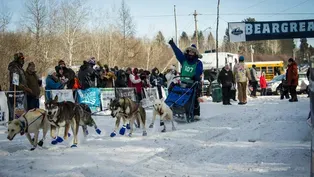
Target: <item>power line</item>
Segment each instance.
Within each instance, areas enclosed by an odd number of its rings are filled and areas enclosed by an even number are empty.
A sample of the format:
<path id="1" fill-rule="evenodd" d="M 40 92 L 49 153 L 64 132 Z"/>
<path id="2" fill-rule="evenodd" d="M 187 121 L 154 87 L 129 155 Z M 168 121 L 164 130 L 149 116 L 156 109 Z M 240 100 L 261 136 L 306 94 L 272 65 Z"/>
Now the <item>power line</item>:
<path id="1" fill-rule="evenodd" d="M 279 12 L 284 12 L 299 6 L 311 0 L 306 0 L 304 1 L 303 1 L 293 6 L 288 8 L 281 11 Z M 269 17 L 275 16 L 273 15 Z M 277 14 L 278 14 L 278 13 L 277 12 Z"/>
<path id="2" fill-rule="evenodd" d="M 260 1 L 242 10 L 240 11 L 243 11 L 249 9 L 253 7 L 266 1 L 268 0 L 263 0 L 261 1 Z"/>
<path id="3" fill-rule="evenodd" d="M 277 13 L 273 12 L 275 13 L 222 13 L 219 15 L 228 16 L 245 16 L 249 15 L 262 16 L 266 16 L 271 15 L 275 16 L 286 15 L 314 15 L 314 13 L 312 12 L 307 12 L 283 13 Z M 147 18 L 151 18 L 168 17 L 173 17 L 173 15 L 152 15 L 148 16 L 133 16 L 131 17 Z M 212 16 L 216 16 L 216 14 L 211 13 L 209 14 L 199 14 L 197 15 Z M 191 16 L 191 14 L 177 14 L 177 16 Z M 292 8 L 286 9 L 288 10 L 295 7 L 290 7 Z M 310 0 L 306 0 L 308 1 Z M 299 5 L 301 5 L 300 3 Z"/>

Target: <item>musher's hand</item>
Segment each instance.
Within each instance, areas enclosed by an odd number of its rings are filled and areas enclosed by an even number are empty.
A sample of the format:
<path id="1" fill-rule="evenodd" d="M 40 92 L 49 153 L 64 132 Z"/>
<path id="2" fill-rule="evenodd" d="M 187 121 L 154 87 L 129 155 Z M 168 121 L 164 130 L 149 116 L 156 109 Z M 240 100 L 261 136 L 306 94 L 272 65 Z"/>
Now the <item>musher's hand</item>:
<path id="1" fill-rule="evenodd" d="M 170 39 L 172 40 L 168 40 L 170 41 L 167 43 L 171 44 L 169 45 L 174 44 L 173 38 Z"/>

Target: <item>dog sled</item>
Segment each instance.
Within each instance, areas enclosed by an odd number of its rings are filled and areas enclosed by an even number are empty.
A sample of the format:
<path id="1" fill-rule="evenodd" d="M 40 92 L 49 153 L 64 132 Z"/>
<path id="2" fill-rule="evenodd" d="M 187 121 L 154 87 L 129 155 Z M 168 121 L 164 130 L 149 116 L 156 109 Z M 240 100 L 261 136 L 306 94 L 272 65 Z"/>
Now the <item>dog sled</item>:
<path id="1" fill-rule="evenodd" d="M 191 79 L 186 77 L 178 76 L 181 80 L 180 84 L 174 84 L 174 86 L 173 87 L 169 89 L 167 99 L 166 97 L 165 103 L 170 107 L 173 112 L 173 117 L 175 121 L 180 122 L 189 123 L 194 121 L 194 109 L 197 91 L 197 90 L 199 86 L 199 82 L 196 82 Z M 182 78 L 184 78 L 184 81 L 182 81 Z"/>

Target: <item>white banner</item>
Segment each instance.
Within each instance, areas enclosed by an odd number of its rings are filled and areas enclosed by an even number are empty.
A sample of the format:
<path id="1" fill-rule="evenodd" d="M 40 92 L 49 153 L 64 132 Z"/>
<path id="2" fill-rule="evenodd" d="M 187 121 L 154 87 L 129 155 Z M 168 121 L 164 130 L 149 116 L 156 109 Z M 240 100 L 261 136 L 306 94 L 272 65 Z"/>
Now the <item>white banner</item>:
<path id="1" fill-rule="evenodd" d="M 9 119 L 9 113 L 7 101 L 7 97 L 5 93 L 6 92 L 0 92 L 0 121 L 8 121 Z"/>
<path id="2" fill-rule="evenodd" d="M 106 111 L 108 108 L 109 103 L 110 105 L 110 99 L 115 99 L 115 92 L 114 88 L 104 88 L 100 89 L 100 91 L 101 105 L 102 111 Z"/>
<path id="3" fill-rule="evenodd" d="M 13 77 L 12 84 L 15 85 L 19 85 L 19 75 L 17 73 L 13 73 Z"/>
<path id="4" fill-rule="evenodd" d="M 229 23 L 228 26 L 229 32 L 230 42 L 241 42 L 246 41 L 245 26 L 246 26 L 245 23 Z"/>
<path id="5" fill-rule="evenodd" d="M 154 88 L 144 88 L 143 91 L 142 96 L 143 94 L 143 98 L 141 102 L 144 108 L 145 107 L 149 107 L 153 106 L 154 102 L 154 100 L 159 98 L 159 96 L 157 88 L 156 87 Z"/>
<path id="6" fill-rule="evenodd" d="M 51 90 L 47 92 L 51 92 L 52 98 L 53 100 L 57 94 L 58 97 L 58 102 L 62 102 L 66 101 L 75 102 L 73 95 L 73 91 L 71 90 Z"/>

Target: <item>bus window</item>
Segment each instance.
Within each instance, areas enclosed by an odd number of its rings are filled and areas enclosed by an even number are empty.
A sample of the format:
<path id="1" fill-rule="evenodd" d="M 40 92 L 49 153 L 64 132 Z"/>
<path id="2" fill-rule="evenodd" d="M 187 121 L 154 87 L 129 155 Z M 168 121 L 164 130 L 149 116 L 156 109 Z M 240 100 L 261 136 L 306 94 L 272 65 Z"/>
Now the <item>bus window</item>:
<path id="1" fill-rule="evenodd" d="M 257 67 L 254 69 L 258 72 L 260 72 L 261 71 L 260 67 Z"/>
<path id="2" fill-rule="evenodd" d="M 262 72 L 268 73 L 266 71 L 266 67 L 262 67 L 261 70 L 262 68 Z"/>
<path id="3" fill-rule="evenodd" d="M 281 72 L 279 67 L 275 67 L 274 70 L 274 75 L 276 76 L 277 75 L 281 75 Z"/>
<path id="4" fill-rule="evenodd" d="M 269 67 L 266 69 L 268 69 L 267 73 L 274 73 L 273 67 Z"/>

